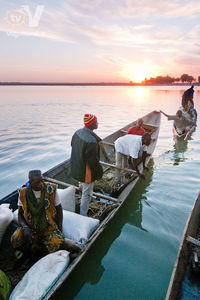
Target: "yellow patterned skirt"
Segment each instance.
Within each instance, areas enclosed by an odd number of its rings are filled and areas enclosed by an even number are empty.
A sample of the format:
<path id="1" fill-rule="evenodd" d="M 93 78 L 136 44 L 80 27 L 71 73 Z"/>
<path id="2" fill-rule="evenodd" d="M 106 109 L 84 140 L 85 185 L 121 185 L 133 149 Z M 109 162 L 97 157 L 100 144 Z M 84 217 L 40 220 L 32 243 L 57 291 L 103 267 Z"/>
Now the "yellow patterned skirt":
<path id="1" fill-rule="evenodd" d="M 64 241 L 64 238 L 62 232 L 58 229 L 47 229 L 46 231 L 39 234 L 35 232 L 33 232 L 32 237 L 32 244 L 35 245 L 44 245 L 49 253 L 55 252 L 55 251 L 59 250 Z M 24 238 L 23 230 L 20 226 L 13 234 L 11 238 L 11 243 L 14 249 L 15 248 L 21 248 L 25 246 L 26 242 Z"/>

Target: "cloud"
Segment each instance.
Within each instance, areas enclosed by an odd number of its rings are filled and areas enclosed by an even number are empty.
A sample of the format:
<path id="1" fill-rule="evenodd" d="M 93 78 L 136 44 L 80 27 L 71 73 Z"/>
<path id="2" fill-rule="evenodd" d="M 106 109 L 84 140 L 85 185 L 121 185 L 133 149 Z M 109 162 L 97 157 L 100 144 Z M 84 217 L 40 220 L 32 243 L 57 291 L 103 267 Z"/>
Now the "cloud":
<path id="1" fill-rule="evenodd" d="M 101 62 L 109 65 L 111 70 L 120 70 L 130 62 L 136 61 L 141 64 L 150 58 L 154 67 L 156 66 L 158 70 L 169 69 L 175 69 L 184 66 L 184 60 L 186 65 L 189 69 L 189 63 L 195 67 L 195 63 L 200 54 L 200 26 L 199 21 L 196 17 L 200 15 L 200 2 L 192 0 L 191 1 L 181 0 L 168 1 L 164 0 L 108 0 L 96 0 L 92 2 L 91 0 L 72 0 L 55 2 L 51 1 L 45 2 L 45 7 L 40 19 L 39 26 L 34 29 L 24 25 L 18 26 L 9 23 L 7 15 L 8 11 L 17 10 L 21 8 L 22 0 L 17 1 L 7 1 L 0 13 L 0 31 L 18 36 L 21 34 L 25 36 L 32 36 L 59 42 L 68 43 L 72 45 L 67 53 L 67 59 L 71 60 L 73 66 L 77 63 L 73 61 L 73 55 L 68 52 L 73 52 L 73 49 L 80 49 L 80 57 L 84 57 L 82 67 L 89 63 L 86 56 L 91 57 L 99 66 Z M 36 0 L 35 2 L 27 0 L 26 2 L 33 14 L 37 6 L 41 4 Z M 85 52 L 85 56 L 83 55 L 82 48 Z M 62 58 L 54 58 L 57 61 Z"/>
<path id="2" fill-rule="evenodd" d="M 108 0 L 96 0 L 92 2 L 92 6 L 90 0 L 84 0 L 80 2 L 79 0 L 69 0 L 68 5 L 81 15 L 89 15 L 98 14 L 96 15 L 107 17 L 111 19 L 114 18 L 142 18 L 150 16 L 158 16 L 175 18 L 180 17 L 187 17 L 189 18 L 198 16 L 200 13 L 200 3 L 196 1 L 174 0 L 176 1 L 156 0 L 158 1 L 150 0 Z"/>
<path id="3" fill-rule="evenodd" d="M 181 44 L 181 36 L 184 31 L 175 26 L 159 27 L 153 23 L 152 14 L 166 16 L 171 13 L 171 15 L 176 15 L 175 11 L 185 11 L 189 7 L 194 10 L 193 0 L 189 4 L 183 1 L 173 1 L 173 3 L 161 0 L 156 1 L 148 0 L 134 1 L 136 0 L 112 0 L 108 1 L 100 0 L 96 0 L 91 4 L 91 0 L 84 0 L 80 2 L 77 0 L 70 0 L 67 2 L 63 2 L 57 7 L 50 5 L 46 5 L 42 14 L 38 28 L 33 29 L 28 27 L 12 26 L 6 22 L 4 17 L 4 22 L 0 22 L 0 30 L 6 32 L 13 32 L 18 33 L 23 32 L 27 35 L 31 35 L 59 41 L 74 43 L 86 42 L 90 42 L 98 46 L 111 46 L 138 47 L 142 45 L 161 44 Z M 138 18 L 144 15 L 151 15 L 151 23 L 138 22 Z M 130 24 L 124 20 L 131 16 L 137 19 Z M 195 8 L 196 14 L 200 9 L 200 4 L 196 4 Z M 36 7 L 29 6 L 32 10 Z M 16 5 L 16 9 L 21 7 Z M 120 19 L 115 20 L 116 16 Z M 110 17 L 107 18 L 108 13 Z M 190 11 L 189 9 L 188 16 Z"/>

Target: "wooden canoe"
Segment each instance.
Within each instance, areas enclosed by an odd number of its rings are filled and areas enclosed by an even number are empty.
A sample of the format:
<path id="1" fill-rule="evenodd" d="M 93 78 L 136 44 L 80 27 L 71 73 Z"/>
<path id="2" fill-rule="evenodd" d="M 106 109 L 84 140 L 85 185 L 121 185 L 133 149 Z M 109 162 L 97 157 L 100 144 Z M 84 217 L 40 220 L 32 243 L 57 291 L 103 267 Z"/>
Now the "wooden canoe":
<path id="1" fill-rule="evenodd" d="M 116 170 L 113 166 L 115 162 L 115 158 L 114 141 L 119 137 L 127 133 L 128 128 L 136 124 L 136 120 L 120 129 L 103 139 L 102 143 L 105 151 L 102 151 L 102 146 L 100 156 L 104 170 L 105 179 L 104 178 L 96 183 L 93 195 L 99 204 L 103 204 L 104 209 L 99 216 L 96 212 L 90 217 L 100 218 L 100 225 L 90 237 L 83 252 L 73 260 L 61 276 L 55 283 L 53 287 L 49 290 L 44 299 L 48 299 L 54 295 L 61 285 L 68 277 L 86 254 L 102 232 L 103 232 L 109 221 L 113 218 L 124 202 L 136 184 L 139 178 L 133 170 L 127 169 L 121 171 L 124 172 L 130 176 L 123 176 L 124 180 L 122 185 L 113 191 L 113 180 L 107 180 L 106 175 Z M 70 160 L 68 159 L 44 173 L 43 175 L 46 180 L 58 183 L 60 188 L 66 187 L 70 185 L 76 185 L 77 194 L 79 193 L 78 182 L 70 177 Z M 152 140 L 147 150 L 150 156 L 146 158 L 146 165 L 147 165 L 155 148 L 159 133 L 161 116 L 159 112 L 153 111 L 143 117 L 144 126 L 145 130 L 151 134 Z M 18 192 L 17 190 L 0 200 L 0 204 L 5 203 L 10 203 L 12 208 L 17 209 L 17 204 Z M 138 167 L 141 173 L 143 169 L 141 161 L 138 161 Z M 105 156 L 109 159 L 109 163 L 106 162 Z M 90 206 L 95 205 L 92 202 Z M 107 155 L 104 154 L 106 150 Z"/>
<path id="2" fill-rule="evenodd" d="M 182 288 L 182 283 L 187 270 L 189 267 L 189 260 L 191 257 L 192 251 L 195 246 L 193 243 L 188 241 L 188 240 L 196 242 L 191 238 L 197 239 L 197 235 L 199 234 L 199 224 L 200 202 L 200 192 L 199 192 L 192 209 L 188 217 L 183 233 L 179 247 L 177 258 L 175 262 L 168 289 L 165 300 L 172 300 L 181 299 L 181 294 L 184 293 L 184 285 Z M 183 299 L 196 299 L 198 298 L 189 298 Z"/>

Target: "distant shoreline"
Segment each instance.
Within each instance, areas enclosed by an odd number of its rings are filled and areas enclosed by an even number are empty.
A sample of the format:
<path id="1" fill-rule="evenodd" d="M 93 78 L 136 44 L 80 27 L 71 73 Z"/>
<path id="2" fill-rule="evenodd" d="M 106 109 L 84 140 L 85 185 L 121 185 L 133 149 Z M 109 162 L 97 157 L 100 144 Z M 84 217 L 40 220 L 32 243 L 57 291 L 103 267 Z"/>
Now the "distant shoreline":
<path id="1" fill-rule="evenodd" d="M 118 83 L 117 82 L 111 83 L 113 82 L 108 83 L 104 82 L 88 83 L 82 83 L 84 82 L 76 83 L 60 83 L 36 82 L 0 82 L 0 86 L 191 86 L 192 84 L 195 86 L 200 86 L 200 83 L 197 82 L 193 83 L 185 83 L 161 84 L 152 84 L 132 83 L 124 83 L 126 82 Z"/>

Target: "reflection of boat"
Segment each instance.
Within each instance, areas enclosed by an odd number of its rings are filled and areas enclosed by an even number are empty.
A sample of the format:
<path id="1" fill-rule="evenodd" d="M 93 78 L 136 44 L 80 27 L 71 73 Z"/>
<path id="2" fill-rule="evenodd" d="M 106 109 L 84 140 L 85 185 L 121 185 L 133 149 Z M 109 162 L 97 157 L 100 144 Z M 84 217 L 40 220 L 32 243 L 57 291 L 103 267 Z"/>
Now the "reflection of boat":
<path id="1" fill-rule="evenodd" d="M 107 226 L 108 223 L 114 216 L 125 201 L 128 196 L 137 182 L 139 178 L 134 172 L 133 170 L 126 169 L 122 170 L 128 172 L 132 176 L 124 176 L 124 181 L 117 191 L 115 189 L 115 194 L 118 198 L 113 198 L 111 193 L 112 189 L 112 184 L 109 184 L 107 175 L 115 168 L 114 164 L 102 162 L 104 169 L 104 176 L 103 181 L 105 184 L 105 188 L 103 185 L 99 186 L 97 181 L 96 188 L 98 192 L 92 194 L 96 197 L 96 201 L 91 203 L 90 206 L 91 217 L 99 218 L 100 222 L 98 227 L 90 237 L 86 244 L 84 251 L 79 254 L 69 265 L 61 275 L 53 283 L 46 292 L 44 298 L 49 299 L 56 291 L 60 286 L 68 277 L 80 262 L 97 239 Z M 70 177 L 70 160 L 67 160 L 51 169 L 43 174 L 46 180 L 58 183 L 61 186 L 66 187 L 72 184 L 76 186 L 77 193 L 76 197 L 78 202 L 80 202 L 80 197 L 79 193 L 78 182 Z M 155 148 L 158 136 L 160 125 L 160 113 L 156 112 L 152 112 L 143 117 L 144 128 L 151 133 L 153 139 L 148 147 L 148 151 L 151 155 Z M 115 140 L 126 132 L 130 126 L 136 125 L 134 121 L 121 129 L 108 136 L 103 141 L 104 146 L 110 161 L 114 163 L 114 149 L 113 144 Z M 1 200 L 0 204 L 5 203 L 10 203 L 13 209 L 17 208 L 18 191 L 15 191 Z M 138 167 L 141 172 L 142 170 L 142 164 L 140 161 Z M 104 157 L 103 151 L 101 147 L 101 161 Z M 3 269 L 4 265 L 0 264 L 0 268 Z M 6 249 L 6 254 L 8 258 L 8 249 Z M 146 159 L 149 163 L 150 156 Z M 98 193 L 103 190 L 104 194 Z M 15 284 L 17 283 L 15 279 Z"/>
<path id="2" fill-rule="evenodd" d="M 172 131 L 173 131 L 173 135 L 175 140 L 178 139 L 182 139 L 187 140 L 195 130 L 196 128 L 196 126 L 192 126 L 189 131 L 184 132 L 183 134 L 179 134 L 176 130 L 175 126 L 173 126 Z"/>
<path id="3" fill-rule="evenodd" d="M 192 251 L 196 244 L 200 245 L 200 241 L 196 239 L 199 232 L 199 224 L 200 202 L 200 191 L 188 218 L 181 240 L 177 257 L 172 274 L 169 285 L 166 297 L 166 300 L 185 299 L 199 299 L 200 296 L 196 297 L 192 297 L 192 285 L 194 289 L 194 296 L 196 293 L 196 284 L 193 285 L 191 281 L 188 285 L 189 279 L 190 265 L 189 263 L 192 255 Z M 196 255 L 194 263 L 197 263 L 199 259 Z M 182 283 L 184 278 L 184 283 Z"/>

